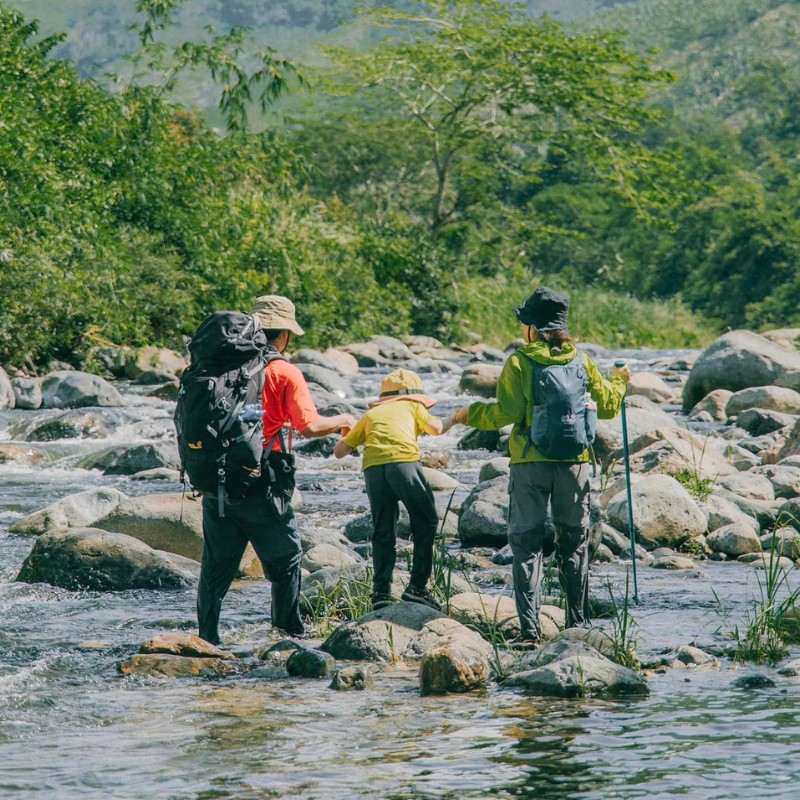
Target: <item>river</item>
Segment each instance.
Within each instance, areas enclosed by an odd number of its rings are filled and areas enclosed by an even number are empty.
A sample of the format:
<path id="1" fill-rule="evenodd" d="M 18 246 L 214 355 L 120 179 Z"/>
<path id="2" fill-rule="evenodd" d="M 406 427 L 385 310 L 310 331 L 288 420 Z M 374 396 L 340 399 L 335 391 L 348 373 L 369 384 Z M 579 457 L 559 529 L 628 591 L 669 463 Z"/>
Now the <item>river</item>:
<path id="1" fill-rule="evenodd" d="M 142 399 L 136 388 L 121 387 L 131 402 L 111 439 L 61 441 L 37 445 L 55 457 L 43 467 L 0 466 L 0 798 L 14 800 L 47 797 L 57 800 L 199 800 L 469 798 L 704 798 L 796 798 L 800 772 L 800 679 L 783 679 L 767 668 L 737 667 L 725 660 L 720 670 L 674 669 L 650 678 L 651 696 L 635 701 L 540 699 L 498 687 L 462 696 L 420 697 L 415 670 L 397 667 L 380 673 L 371 691 L 340 693 L 327 688 L 328 681 L 247 677 L 167 680 L 120 677 L 115 665 L 156 633 L 166 630 L 194 631 L 194 591 L 75 592 L 13 581 L 33 541 L 7 532 L 13 521 L 57 498 L 98 485 L 116 486 L 127 494 L 178 490 L 176 485 L 132 480 L 74 468 L 76 457 L 108 445 L 140 442 L 168 433 L 172 404 Z M 640 654 L 651 655 L 690 642 L 713 643 L 743 615 L 758 590 L 758 572 L 746 565 L 702 562 L 698 571 L 685 573 L 639 568 L 641 605 L 634 608 Z M 366 508 L 358 463 L 301 457 L 297 482 L 305 491 L 301 524 L 338 520 Z M 237 581 L 223 607 L 223 637 L 240 646 L 256 646 L 267 639 L 269 594 L 264 581 Z M 452 457 L 449 472 L 469 487 L 487 453 L 456 451 L 457 434 L 424 441 L 423 450 L 444 450 Z M 464 401 L 456 395 L 458 375 L 425 376 L 427 390 L 441 398 L 441 412 L 448 412 Z M 595 565 L 591 590 L 601 596 L 608 581 L 619 592 L 625 581 L 624 564 Z M 0 440 L 12 440 L 19 424 L 54 412 L 0 411 Z M 769 673 L 777 687 L 748 692 L 730 686 L 735 677 L 753 671 Z M 626 354 L 636 368 L 675 354 L 648 351 Z M 354 381 L 359 394 L 374 393 L 380 377 L 373 369 Z M 723 600 L 728 619 L 719 613 L 714 593 Z"/>

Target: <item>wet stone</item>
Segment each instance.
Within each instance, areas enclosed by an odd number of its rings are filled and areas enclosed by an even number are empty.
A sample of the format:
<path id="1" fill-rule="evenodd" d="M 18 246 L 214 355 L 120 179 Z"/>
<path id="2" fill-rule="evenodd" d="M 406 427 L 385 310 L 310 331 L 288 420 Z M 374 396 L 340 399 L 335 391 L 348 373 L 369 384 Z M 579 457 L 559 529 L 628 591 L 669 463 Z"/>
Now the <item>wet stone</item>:
<path id="1" fill-rule="evenodd" d="M 286 670 L 290 675 L 295 677 L 318 678 L 328 677 L 335 667 L 335 659 L 329 653 L 299 646 L 289 657 L 286 662 Z"/>
<path id="2" fill-rule="evenodd" d="M 731 683 L 732 687 L 748 690 L 758 690 L 776 687 L 775 681 L 763 674 L 751 674 L 740 676 Z"/>
<path id="3" fill-rule="evenodd" d="M 333 672 L 331 683 L 329 688 L 338 691 L 361 690 L 370 689 L 374 687 L 374 670 L 371 665 L 362 665 L 358 666 L 346 667 Z"/>
<path id="4" fill-rule="evenodd" d="M 143 654 L 159 653 L 200 658 L 218 658 L 230 660 L 234 660 L 236 656 L 210 643 L 196 635 L 186 633 L 176 632 L 161 634 L 143 643 L 139 652 Z"/>
<path id="5" fill-rule="evenodd" d="M 223 676 L 235 674 L 236 669 L 230 661 L 219 658 L 189 657 L 157 653 L 159 654 L 138 654 L 118 664 L 117 669 L 122 675 L 134 675 L 148 677 L 168 677 L 172 678 L 189 677 L 202 677 Z"/>

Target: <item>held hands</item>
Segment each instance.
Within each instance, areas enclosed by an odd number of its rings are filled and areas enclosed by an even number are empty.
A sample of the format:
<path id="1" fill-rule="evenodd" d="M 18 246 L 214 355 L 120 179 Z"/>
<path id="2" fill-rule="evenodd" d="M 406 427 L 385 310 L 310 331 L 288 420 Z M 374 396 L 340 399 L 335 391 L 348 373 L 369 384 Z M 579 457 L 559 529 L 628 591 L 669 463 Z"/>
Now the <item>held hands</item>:
<path id="1" fill-rule="evenodd" d="M 463 407 L 457 410 L 452 414 L 453 424 L 467 424 L 468 413 L 469 411 L 469 407 Z"/>
<path id="2" fill-rule="evenodd" d="M 354 416 L 349 414 L 341 415 L 341 421 L 342 423 L 340 432 L 342 436 L 346 436 L 350 431 L 355 426 L 357 422 Z"/>

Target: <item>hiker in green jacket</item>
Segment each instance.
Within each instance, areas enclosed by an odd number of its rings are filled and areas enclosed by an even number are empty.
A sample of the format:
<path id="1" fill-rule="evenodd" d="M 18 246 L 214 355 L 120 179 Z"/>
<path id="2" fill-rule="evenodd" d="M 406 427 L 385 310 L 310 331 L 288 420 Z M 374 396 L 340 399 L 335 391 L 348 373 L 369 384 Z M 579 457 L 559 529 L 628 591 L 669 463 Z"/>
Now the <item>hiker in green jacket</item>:
<path id="1" fill-rule="evenodd" d="M 536 644 L 541 640 L 539 592 L 546 535 L 545 522 L 550 501 L 555 532 L 555 551 L 566 608 L 567 627 L 585 625 L 588 620 L 589 448 L 594 433 L 576 429 L 591 428 L 596 418 L 611 419 L 620 411 L 630 373 L 628 367 L 613 368 L 610 380 L 603 377 L 598 367 L 588 356 L 579 354 L 567 331 L 568 298 L 548 288 L 539 287 L 524 304 L 513 309 L 527 343 L 508 358 L 501 373 L 496 392 L 496 403 L 476 402 L 455 412 L 454 421 L 484 430 L 496 430 L 513 423 L 510 441 L 509 515 L 508 535 L 513 557 L 513 582 L 523 644 Z M 580 412 L 553 413 L 551 402 L 565 402 L 576 398 Z M 539 415 L 534 426 L 535 404 Z M 534 404 L 534 380 L 538 397 Z"/>

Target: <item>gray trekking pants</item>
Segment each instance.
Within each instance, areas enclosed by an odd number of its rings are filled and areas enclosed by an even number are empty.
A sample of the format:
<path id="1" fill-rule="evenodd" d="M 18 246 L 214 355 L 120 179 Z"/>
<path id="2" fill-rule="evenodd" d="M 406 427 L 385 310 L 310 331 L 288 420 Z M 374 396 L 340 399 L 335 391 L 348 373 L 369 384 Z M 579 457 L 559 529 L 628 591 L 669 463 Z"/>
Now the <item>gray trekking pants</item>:
<path id="1" fill-rule="evenodd" d="M 523 638 L 541 639 L 539 618 L 540 593 L 548 500 L 551 504 L 555 535 L 555 553 L 563 595 L 566 601 L 566 621 L 568 627 L 583 625 L 588 619 L 589 464 L 557 462 L 511 464 L 509 486 L 510 497 L 508 535 L 513 557 L 513 578 L 516 604 Z"/>

